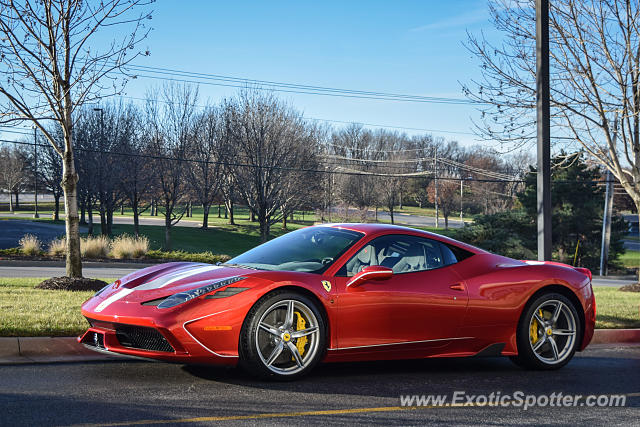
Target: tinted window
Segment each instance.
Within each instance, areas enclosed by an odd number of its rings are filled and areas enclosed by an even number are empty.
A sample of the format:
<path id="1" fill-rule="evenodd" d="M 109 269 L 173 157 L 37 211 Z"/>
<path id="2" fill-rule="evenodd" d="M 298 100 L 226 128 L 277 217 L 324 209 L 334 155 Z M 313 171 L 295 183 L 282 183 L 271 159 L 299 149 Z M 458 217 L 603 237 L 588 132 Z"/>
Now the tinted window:
<path id="1" fill-rule="evenodd" d="M 363 237 L 363 233 L 330 227 L 310 227 L 294 231 L 265 243 L 230 260 L 226 264 L 236 264 L 259 269 L 278 271 L 294 271 L 318 273 L 322 273 L 340 256 L 352 245 Z"/>
<path id="2" fill-rule="evenodd" d="M 340 276 L 353 276 L 369 265 L 379 265 L 392 268 L 395 273 L 413 272 L 434 269 L 456 263 L 457 258 L 454 252 L 446 245 L 434 240 L 414 236 L 400 235 L 388 235 L 373 240 L 367 244 L 342 267 L 338 274 Z"/>

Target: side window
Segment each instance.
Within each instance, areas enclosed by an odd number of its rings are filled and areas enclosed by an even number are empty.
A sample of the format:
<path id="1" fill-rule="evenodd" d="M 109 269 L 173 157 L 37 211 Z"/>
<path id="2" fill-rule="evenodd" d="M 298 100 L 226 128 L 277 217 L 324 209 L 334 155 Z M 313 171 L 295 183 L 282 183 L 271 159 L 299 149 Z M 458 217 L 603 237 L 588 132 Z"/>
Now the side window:
<path id="1" fill-rule="evenodd" d="M 351 277 L 358 273 L 368 266 L 375 265 L 384 266 L 393 269 L 394 273 L 403 273 L 430 270 L 456 263 L 457 258 L 453 251 L 446 245 L 434 240 L 414 236 L 402 235 L 387 235 L 373 240 L 367 244 L 343 266 L 337 275 Z"/>

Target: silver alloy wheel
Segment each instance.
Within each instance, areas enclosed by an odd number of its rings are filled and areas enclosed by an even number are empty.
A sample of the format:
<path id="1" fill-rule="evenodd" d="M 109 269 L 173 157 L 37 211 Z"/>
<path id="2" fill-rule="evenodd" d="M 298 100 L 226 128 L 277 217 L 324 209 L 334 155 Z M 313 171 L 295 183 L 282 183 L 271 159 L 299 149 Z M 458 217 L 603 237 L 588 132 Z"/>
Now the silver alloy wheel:
<path id="1" fill-rule="evenodd" d="M 277 302 L 267 309 L 259 320 L 255 335 L 255 341 L 257 352 L 264 366 L 273 372 L 280 375 L 292 375 L 301 371 L 311 362 L 318 351 L 318 346 L 320 330 L 317 318 L 311 309 L 303 303 L 297 300 L 288 299 Z"/>
<path id="2" fill-rule="evenodd" d="M 554 365 L 560 363 L 570 356 L 574 348 L 576 341 L 576 320 L 571 308 L 561 301 L 553 299 L 543 302 L 535 309 L 529 323 L 529 342 L 534 353 L 539 360 L 549 365 Z"/>

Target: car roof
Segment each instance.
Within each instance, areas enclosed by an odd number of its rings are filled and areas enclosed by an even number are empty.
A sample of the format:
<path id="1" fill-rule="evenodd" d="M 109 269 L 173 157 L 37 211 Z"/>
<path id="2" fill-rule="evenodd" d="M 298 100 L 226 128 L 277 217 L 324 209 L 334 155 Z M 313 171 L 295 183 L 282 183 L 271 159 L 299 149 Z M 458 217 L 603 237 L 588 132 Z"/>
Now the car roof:
<path id="1" fill-rule="evenodd" d="M 329 223 L 325 224 L 319 224 L 316 226 L 325 226 L 350 230 L 363 233 L 367 236 L 374 236 L 389 234 L 405 234 L 420 235 L 424 237 L 433 239 L 456 246 L 474 253 L 487 253 L 487 251 L 439 234 L 430 232 L 424 230 L 408 227 L 388 224 L 374 223 Z"/>

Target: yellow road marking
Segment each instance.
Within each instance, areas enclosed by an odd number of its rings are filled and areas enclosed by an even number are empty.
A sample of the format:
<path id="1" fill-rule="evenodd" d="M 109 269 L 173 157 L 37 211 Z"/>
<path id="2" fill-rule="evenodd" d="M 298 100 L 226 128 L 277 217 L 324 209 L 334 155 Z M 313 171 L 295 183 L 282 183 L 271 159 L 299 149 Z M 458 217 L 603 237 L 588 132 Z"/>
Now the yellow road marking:
<path id="1" fill-rule="evenodd" d="M 271 413 L 267 413 L 248 415 L 222 416 L 200 417 L 177 419 L 166 419 L 146 420 L 93 424 L 81 424 L 77 426 L 92 427 L 110 427 L 136 425 L 165 424 L 195 423 L 200 422 L 228 421 L 243 420 L 254 420 L 270 418 L 283 418 L 313 416 L 332 415 L 340 415 L 381 412 L 391 412 L 417 410 L 444 408 L 469 407 L 486 407 L 497 406 L 490 403 L 482 405 L 478 404 L 459 404 L 455 404 L 420 406 L 397 406 L 343 409 L 311 411 L 297 412 Z M 622 393 L 628 397 L 636 397 L 640 396 L 640 392 L 635 393 Z"/>
<path id="2" fill-rule="evenodd" d="M 441 406 L 393 406 L 389 407 L 357 408 L 347 409 L 325 410 L 300 412 L 278 413 L 267 413 L 248 415 L 226 416 L 201 417 L 178 419 L 146 420 L 120 422 L 97 424 L 81 424 L 77 426 L 94 427 L 123 426 L 134 425 L 163 424 L 172 424 L 202 422 L 243 420 L 273 418 L 300 417 L 308 416 L 335 415 L 352 414 L 378 412 L 388 412 L 436 408 Z M 448 407 L 463 406 L 453 404 Z"/>

